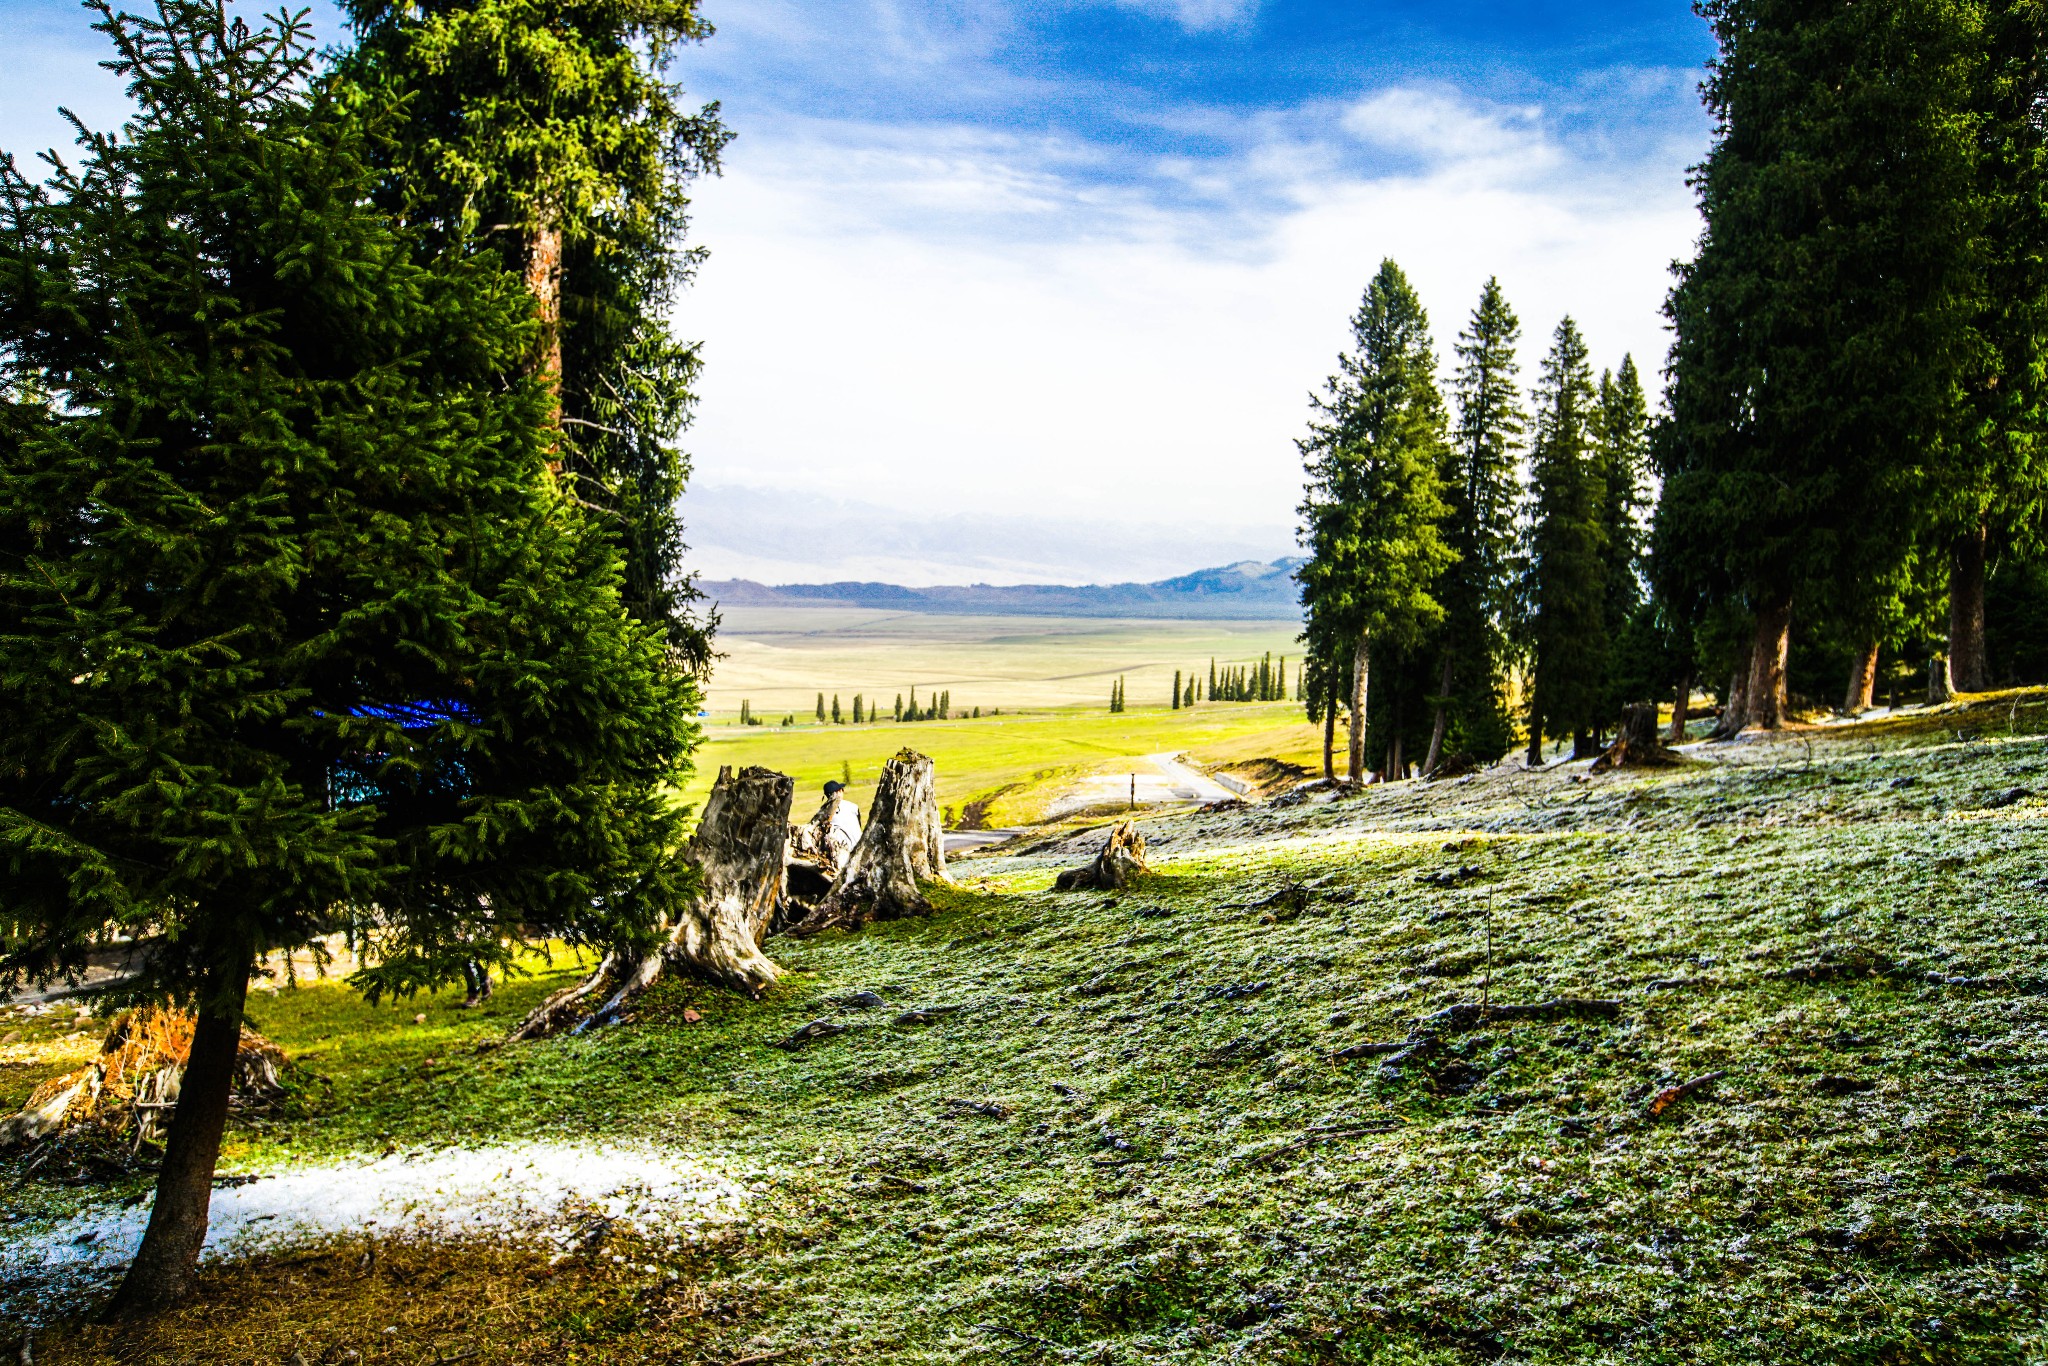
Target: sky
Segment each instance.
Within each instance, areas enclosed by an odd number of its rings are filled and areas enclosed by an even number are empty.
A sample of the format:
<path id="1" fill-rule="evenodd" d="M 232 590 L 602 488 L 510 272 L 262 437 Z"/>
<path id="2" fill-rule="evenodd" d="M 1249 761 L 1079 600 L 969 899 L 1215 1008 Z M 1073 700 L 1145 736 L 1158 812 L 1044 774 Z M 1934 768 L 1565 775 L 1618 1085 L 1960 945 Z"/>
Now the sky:
<path id="1" fill-rule="evenodd" d="M 1705 154 L 1710 128 L 1696 90 L 1712 40 L 1685 0 L 1035 0 L 704 0 L 715 35 L 681 53 L 671 71 L 693 101 L 717 100 L 734 135 L 721 176 L 698 184 L 691 239 L 711 253 L 673 321 L 706 355 L 684 514 L 700 572 L 781 582 L 862 578 L 911 583 L 1124 581 L 1293 552 L 1308 396 L 1332 370 L 1360 294 L 1383 257 L 1398 261 L 1423 296 L 1444 368 L 1485 279 L 1496 275 L 1522 320 L 1525 384 L 1566 313 L 1578 320 L 1602 368 L 1629 354 L 1654 378 L 1668 347 L 1660 312 L 1672 262 L 1689 256 L 1700 227 L 1685 172 Z M 121 92 L 96 66 L 102 41 L 69 0 L 0 0 L 12 55 L 0 84 L 0 148 L 21 152 L 66 141 L 58 103 L 98 125 L 119 121 Z M 323 40 L 346 38 L 325 3 L 313 12 Z"/>

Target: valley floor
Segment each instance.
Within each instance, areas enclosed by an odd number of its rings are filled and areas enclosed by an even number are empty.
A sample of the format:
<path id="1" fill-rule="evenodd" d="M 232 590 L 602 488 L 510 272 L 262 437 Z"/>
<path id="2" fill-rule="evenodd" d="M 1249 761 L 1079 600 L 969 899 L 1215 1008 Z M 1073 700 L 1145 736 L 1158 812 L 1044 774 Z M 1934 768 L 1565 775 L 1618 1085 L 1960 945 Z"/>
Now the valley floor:
<path id="1" fill-rule="evenodd" d="M 2048 1355 L 2048 1204 L 2048 694 L 2032 691 L 1946 711 L 1723 746 L 1681 769 L 1587 777 L 1583 764 L 1375 788 L 1337 800 L 1145 819 L 1155 874 L 1123 894 L 1053 894 L 1051 874 L 1093 852 L 1100 829 L 961 860 L 932 917 L 767 947 L 791 974 L 764 1003 L 668 985 L 627 1026 L 535 1045 L 490 1047 L 517 1012 L 574 968 L 564 962 L 470 1014 L 446 997 L 372 1009 L 331 983 L 262 996 L 255 1021 L 312 1073 L 294 1114 L 238 1129 L 227 1170 L 256 1175 L 363 1166 L 464 1170 L 451 1151 L 627 1152 L 720 1201 L 718 1219 L 665 1214 L 654 1177 L 627 1194 L 557 1181 L 525 1224 L 435 1223 L 430 1198 L 374 1228 L 315 1223 L 209 1265 L 203 1302 L 141 1330 L 82 1325 L 38 1261 L 84 1218 L 105 1221 L 141 1180 L 80 1151 L 7 1166 L 6 1313 L 37 1318 L 36 1361 L 901 1363 L 2036 1362 Z M 0 1104 L 92 1044 L 89 1030 L 50 1014 L 0 1023 Z M 774 1046 L 819 1018 L 848 1028 L 804 1048 Z"/>

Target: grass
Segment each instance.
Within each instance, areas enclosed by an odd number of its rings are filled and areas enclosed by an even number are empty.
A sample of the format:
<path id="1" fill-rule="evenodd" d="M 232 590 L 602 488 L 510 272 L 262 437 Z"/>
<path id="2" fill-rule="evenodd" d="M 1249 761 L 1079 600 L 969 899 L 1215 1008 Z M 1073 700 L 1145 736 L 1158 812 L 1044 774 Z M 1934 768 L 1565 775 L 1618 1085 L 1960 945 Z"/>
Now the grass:
<path id="1" fill-rule="evenodd" d="M 540 1251 L 453 1245 L 362 1266 L 352 1248 L 210 1272 L 201 1304 L 141 1330 L 72 1326 L 39 1340 L 38 1361 L 452 1361 L 467 1350 L 493 1361 L 1303 1363 L 2035 1362 L 2044 1358 L 2043 1190 L 2048 1190 L 2048 924 L 2048 694 L 1721 749 L 1713 763 L 1585 780 L 1584 766 L 1374 789 L 1333 804 L 1147 819 L 1157 871 L 1122 895 L 1050 893 L 1051 874 L 1100 840 L 1097 832 L 1027 854 L 960 862 L 932 917 L 768 947 L 790 976 L 761 1004 L 671 983 L 627 1026 L 545 1044 L 477 1051 L 546 979 L 511 987 L 493 1020 L 431 1005 L 372 1011 L 325 983 L 259 1002 L 258 1022 L 333 1085 L 313 1114 L 233 1137 L 235 1164 L 470 1137 L 639 1135 L 771 1175 L 759 1218 L 673 1281 L 591 1254 L 548 1273 Z M 1469 1021 L 1402 1066 L 1342 1049 L 1415 1037 L 1417 1022 L 1459 1003 L 1529 1004 L 1563 997 L 1614 1000 L 1616 1012 Z M 768 1046 L 805 1022 L 830 1015 L 849 1032 L 795 1053 Z M 1660 1091 L 1713 1073 L 1721 1078 L 1652 1115 Z M 894 1023 L 903 1008 L 961 1006 L 926 1027 Z M 890 1003 L 864 1012 L 837 1003 L 864 989 Z"/>
<path id="2" fill-rule="evenodd" d="M 1266 653 L 1288 656 L 1290 685 L 1300 653 L 1298 621 L 1194 621 L 954 616 L 844 608 L 731 607 L 723 609 L 718 644 L 724 655 L 714 670 L 708 706 L 721 721 L 735 717 L 743 698 L 772 725 L 787 713 L 811 721 L 818 692 L 839 695 L 848 715 L 856 692 L 887 709 L 914 686 L 921 702 L 937 691 L 950 690 L 957 711 L 1107 705 L 1112 682 L 1124 677 L 1133 703 L 1168 702 L 1175 670 L 1206 670 L 1211 657 L 1223 664 L 1256 662 Z"/>
<path id="3" fill-rule="evenodd" d="M 1080 774 L 1114 767 L 1117 760 L 1163 752 L 1192 752 L 1201 760 L 1247 750 L 1262 754 L 1298 747 L 1298 732 L 1311 735 L 1313 728 L 1299 722 L 1300 704 L 1202 704 L 1192 709 L 1137 706 L 1114 716 L 1103 708 L 1073 708 L 910 724 L 710 727 L 684 798 L 700 805 L 721 766 L 761 765 L 792 775 L 798 783 L 797 818 L 807 817 L 824 781 L 851 776 L 850 795 L 865 809 L 882 764 L 906 745 L 934 758 L 940 800 L 950 827 L 979 802 L 978 826 L 1000 828 L 1037 821 L 1050 798 Z"/>

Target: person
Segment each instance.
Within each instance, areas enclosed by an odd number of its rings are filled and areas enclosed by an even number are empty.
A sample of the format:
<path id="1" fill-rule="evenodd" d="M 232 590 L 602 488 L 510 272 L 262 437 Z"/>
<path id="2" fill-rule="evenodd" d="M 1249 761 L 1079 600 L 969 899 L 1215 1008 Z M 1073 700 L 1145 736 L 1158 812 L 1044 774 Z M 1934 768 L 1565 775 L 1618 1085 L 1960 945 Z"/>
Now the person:
<path id="1" fill-rule="evenodd" d="M 810 823 L 815 832 L 816 847 L 829 855 L 835 872 L 844 868 L 861 835 L 861 824 L 853 802 L 844 796 L 845 784 L 835 779 L 824 784 L 824 802 Z"/>

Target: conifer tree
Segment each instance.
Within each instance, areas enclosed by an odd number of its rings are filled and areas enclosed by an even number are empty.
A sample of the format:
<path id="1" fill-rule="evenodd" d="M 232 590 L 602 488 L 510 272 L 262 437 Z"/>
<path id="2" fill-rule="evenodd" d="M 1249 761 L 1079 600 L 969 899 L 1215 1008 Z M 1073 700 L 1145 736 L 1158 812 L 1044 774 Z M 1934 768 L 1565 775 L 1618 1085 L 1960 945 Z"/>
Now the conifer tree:
<path id="1" fill-rule="evenodd" d="M 899 723 L 903 721 L 905 706 L 903 694 L 897 694 L 895 698 L 893 720 Z"/>
<path id="2" fill-rule="evenodd" d="M 945 690 L 940 695 L 938 705 L 938 719 L 949 719 L 951 707 L 950 698 L 950 690 Z"/>
<path id="3" fill-rule="evenodd" d="M 657 630 L 630 622 L 609 539 L 550 476 L 551 396 L 524 368 L 536 331 L 532 304 L 513 277 L 479 263 L 416 264 L 425 254 L 365 203 L 378 179 L 368 158 L 391 130 L 375 108 L 353 118 L 311 74 L 308 31 L 286 14 L 251 30 L 214 0 L 166 0 L 154 20 L 97 11 L 136 111 L 119 138 L 85 135 L 78 160 L 35 184 L 0 160 L 0 990 L 81 970 L 90 949 L 119 933 L 146 949 L 114 1000 L 187 1005 L 198 1017 L 146 1233 L 116 1300 L 117 1312 L 150 1313 L 186 1296 L 203 1239 L 248 986 L 256 961 L 375 915 L 380 930 L 354 982 L 374 997 L 443 984 L 479 956 L 496 967 L 536 941 L 645 946 L 688 886 L 675 855 L 684 819 L 665 792 L 685 776 L 698 693 Z"/>
<path id="4" fill-rule="evenodd" d="M 1648 452 L 1650 419 L 1645 394 L 1632 356 L 1625 356 L 1617 372 L 1602 372 L 1598 394 L 1598 456 L 1603 488 L 1601 519 L 1606 545 L 1604 560 L 1605 602 L 1603 617 L 1609 660 L 1603 723 L 1618 716 L 1621 704 L 1645 699 L 1621 695 L 1615 688 L 1621 652 L 1631 639 L 1630 628 L 1643 604 L 1645 537 L 1644 515 L 1648 505 Z"/>
<path id="5" fill-rule="evenodd" d="M 614 538 L 625 560 L 625 601 L 636 618 L 661 625 L 675 648 L 700 669 L 708 666 L 715 616 L 695 610 L 700 596 L 686 570 L 678 505 L 689 463 L 676 444 L 693 411 L 699 348 L 672 337 L 666 322 L 702 255 L 683 249 L 691 180 L 716 171 L 727 136 L 714 105 L 692 110 L 666 74 L 679 48 L 711 34 L 694 0 L 341 0 L 359 44 L 340 62 L 339 77 L 360 107 L 406 111 L 383 143 L 379 201 L 402 222 L 421 227 L 423 255 L 481 249 L 525 281 L 540 314 L 530 362 L 553 394 L 559 428 L 554 459 Z"/>
<path id="6" fill-rule="evenodd" d="M 1857 619 L 1900 579 L 1894 569 L 1944 505 L 1935 472 L 1952 469 L 1969 424 L 1966 395 L 1983 376 L 1980 319 L 1985 212 L 1976 184 L 1980 119 L 1971 107 L 1983 55 L 1985 6 L 1970 0 L 1901 0 L 1883 5 L 1802 6 L 1787 0 L 1710 0 L 1701 7 L 1721 46 L 1703 91 L 1717 122 L 1715 147 L 1694 177 L 1706 226 L 1696 258 L 1684 266 L 1666 307 L 1675 331 L 1667 391 L 1671 427 L 1659 519 L 1660 572 L 1680 573 L 1748 620 L 1746 659 L 1723 726 L 1779 726 L 1787 703 L 1786 669 L 1795 605 Z"/>
<path id="7" fill-rule="evenodd" d="M 1217 662 L 1213 656 L 1210 662 L 1206 690 L 1204 696 L 1205 700 L 1217 700 Z"/>
<path id="8" fill-rule="evenodd" d="M 831 698 L 830 715 L 832 724 L 843 724 L 843 719 L 839 695 L 835 694 Z"/>
<path id="9" fill-rule="evenodd" d="M 1544 736 L 1574 735 L 1582 754 L 1605 719 L 1607 652 L 1606 622 L 1608 544 L 1603 518 L 1606 496 L 1598 438 L 1599 409 L 1585 344 L 1572 318 L 1560 322 L 1537 388 L 1536 431 L 1532 449 L 1530 504 L 1521 564 L 1529 681 L 1529 762 L 1540 763 Z"/>
<path id="10" fill-rule="evenodd" d="M 815 712 L 816 719 L 819 723 L 823 723 L 827 716 L 825 698 L 821 691 L 817 696 Z"/>
<path id="11" fill-rule="evenodd" d="M 1512 577 L 1519 462 L 1525 425 L 1517 379 L 1520 324 L 1495 279 L 1489 279 L 1459 340 L 1455 389 L 1457 418 L 1443 478 L 1449 510 L 1444 536 L 1456 557 L 1436 588 L 1446 614 L 1433 639 L 1433 723 L 1423 771 L 1436 769 L 1448 738 L 1459 749 L 1491 761 L 1506 752 L 1510 741 L 1505 681 L 1511 651 L 1508 633 L 1512 612 Z"/>
<path id="12" fill-rule="evenodd" d="M 1172 690 L 1172 710 L 1181 710 L 1181 685 L 1182 681 L 1181 672 L 1177 669 L 1174 675 Z"/>
<path id="13" fill-rule="evenodd" d="M 1364 779 L 1371 651 L 1375 642 L 1392 651 L 1412 648 L 1442 613 L 1430 590 L 1453 556 L 1438 528 L 1446 514 L 1440 475 L 1447 435 L 1426 314 L 1402 271 L 1390 260 L 1383 262 L 1352 321 L 1354 349 L 1339 358 L 1339 370 L 1315 402 L 1310 435 L 1299 442 L 1307 475 L 1301 536 L 1310 558 L 1298 572 L 1306 621 L 1303 641 L 1332 677 L 1348 655 L 1352 723 L 1348 772 L 1353 782 Z"/>
<path id="14" fill-rule="evenodd" d="M 852 723 L 856 725 L 864 724 L 863 698 L 862 694 L 854 694 L 852 706 Z"/>
<path id="15" fill-rule="evenodd" d="M 743 698 L 740 708 L 740 722 L 743 726 L 752 724 L 750 701 Z"/>

